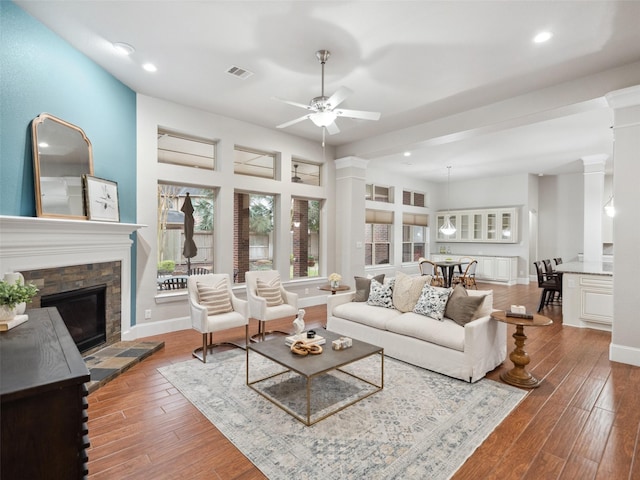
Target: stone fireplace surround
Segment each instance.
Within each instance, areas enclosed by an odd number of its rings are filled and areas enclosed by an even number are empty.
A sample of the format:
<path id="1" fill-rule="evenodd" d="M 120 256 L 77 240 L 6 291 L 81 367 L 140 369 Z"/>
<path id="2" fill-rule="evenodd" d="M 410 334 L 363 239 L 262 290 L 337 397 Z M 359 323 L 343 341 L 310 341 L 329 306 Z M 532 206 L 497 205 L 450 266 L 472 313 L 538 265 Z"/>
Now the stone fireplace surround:
<path id="1" fill-rule="evenodd" d="M 110 310 L 115 316 L 119 313 L 120 325 L 112 325 L 108 343 L 135 339 L 132 332 L 131 279 L 131 234 L 143 226 L 135 224 L 87 221 L 53 218 L 0 216 L 0 278 L 7 272 L 21 272 L 28 278 L 27 272 L 34 271 L 55 272 L 60 275 L 61 284 L 96 282 L 95 278 L 67 278 L 65 273 L 75 276 L 82 272 L 95 272 L 95 268 L 78 266 L 98 266 L 103 269 L 107 264 L 111 273 L 108 280 L 111 284 L 110 289 L 119 293 L 119 305 L 111 305 Z M 50 293 L 51 286 L 47 285 L 47 293 Z M 114 275 L 114 269 L 119 270 L 118 275 Z M 41 272 L 37 275 L 42 278 Z"/>

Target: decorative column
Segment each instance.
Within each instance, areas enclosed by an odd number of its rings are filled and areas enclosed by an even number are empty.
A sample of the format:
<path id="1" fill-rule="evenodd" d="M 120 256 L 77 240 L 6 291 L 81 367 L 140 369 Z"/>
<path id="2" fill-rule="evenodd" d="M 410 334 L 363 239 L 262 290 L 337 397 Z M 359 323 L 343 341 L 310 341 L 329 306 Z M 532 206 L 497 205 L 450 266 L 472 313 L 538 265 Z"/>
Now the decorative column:
<path id="1" fill-rule="evenodd" d="M 365 264 L 364 251 L 365 218 L 366 168 L 368 161 L 357 157 L 344 157 L 335 161 L 336 171 L 336 216 L 335 220 L 336 230 L 336 271 L 342 275 L 344 283 L 354 286 L 353 276 L 363 276 Z"/>
<path id="2" fill-rule="evenodd" d="M 637 184 L 640 173 L 640 84 L 607 94 L 606 99 L 614 111 L 614 160 L 613 189 L 616 211 L 613 234 L 614 247 L 613 288 L 613 309 L 612 342 L 610 348 L 610 360 L 640 366 L 640 329 L 638 320 L 640 309 L 640 295 L 638 295 L 638 273 L 640 269 L 640 212 L 640 189 Z"/>
<path id="3" fill-rule="evenodd" d="M 604 204 L 604 173 L 605 163 L 609 155 L 605 154 L 585 156 L 582 159 L 584 166 L 584 231 L 583 249 L 583 262 L 601 262 L 603 249 L 602 234 L 602 211 Z"/>

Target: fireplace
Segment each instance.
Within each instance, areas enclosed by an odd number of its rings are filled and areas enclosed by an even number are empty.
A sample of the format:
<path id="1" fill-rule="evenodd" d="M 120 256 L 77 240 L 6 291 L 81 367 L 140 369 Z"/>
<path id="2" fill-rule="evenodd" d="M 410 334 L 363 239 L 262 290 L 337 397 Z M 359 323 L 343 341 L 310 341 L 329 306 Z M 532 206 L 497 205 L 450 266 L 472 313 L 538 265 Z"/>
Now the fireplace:
<path id="1" fill-rule="evenodd" d="M 114 222 L 100 222 L 40 217 L 14 217 L 0 215 L 0 275 L 9 272 L 21 272 L 27 281 L 33 282 L 39 289 L 38 295 L 27 306 L 27 310 L 40 307 L 40 297 L 106 284 L 105 303 L 106 331 L 106 346 L 122 340 L 136 340 L 132 313 L 131 234 L 143 225 Z"/>
<path id="2" fill-rule="evenodd" d="M 80 352 L 82 353 L 96 346 L 106 343 L 105 301 L 107 286 L 101 285 L 48 295 L 41 297 L 41 307 L 56 307 Z"/>

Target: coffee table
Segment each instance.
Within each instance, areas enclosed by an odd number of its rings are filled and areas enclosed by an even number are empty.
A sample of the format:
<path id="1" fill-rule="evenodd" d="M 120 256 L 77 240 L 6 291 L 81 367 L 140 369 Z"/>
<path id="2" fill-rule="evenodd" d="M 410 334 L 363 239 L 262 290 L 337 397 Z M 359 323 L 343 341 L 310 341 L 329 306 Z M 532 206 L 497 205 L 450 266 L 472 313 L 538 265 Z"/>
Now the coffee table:
<path id="1" fill-rule="evenodd" d="M 310 426 L 383 389 L 384 385 L 384 353 L 383 348 L 354 339 L 352 347 L 342 350 L 332 350 L 332 341 L 341 336 L 322 329 L 315 329 L 317 333 L 326 339 L 326 344 L 322 345 L 323 349 L 322 354 L 301 356 L 292 353 L 282 337 L 248 345 L 246 352 L 246 382 L 249 387 L 306 425 Z M 337 370 L 371 386 L 375 388 L 352 400 L 327 413 L 312 419 L 311 404 L 311 386 L 314 379 L 333 370 Z M 294 372 L 305 379 L 306 392 L 301 390 L 299 395 L 306 395 L 306 415 L 302 416 L 274 398 L 267 395 L 256 386 L 261 383 L 289 372 Z M 378 384 L 342 369 L 345 366 L 376 354 L 380 356 L 380 379 Z M 286 370 L 255 380 L 250 380 L 250 355 L 252 351 L 286 368 Z"/>

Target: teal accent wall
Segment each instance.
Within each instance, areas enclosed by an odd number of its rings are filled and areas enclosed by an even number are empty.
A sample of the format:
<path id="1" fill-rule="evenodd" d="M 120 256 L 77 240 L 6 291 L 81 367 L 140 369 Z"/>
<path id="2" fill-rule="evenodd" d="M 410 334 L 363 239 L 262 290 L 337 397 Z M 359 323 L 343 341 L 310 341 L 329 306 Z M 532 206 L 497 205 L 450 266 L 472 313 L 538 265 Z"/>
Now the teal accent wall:
<path id="1" fill-rule="evenodd" d="M 94 175 L 117 182 L 118 186 L 121 222 L 136 223 L 136 93 L 35 19 L 11 2 L 1 0 L 0 5 L 0 215 L 35 216 L 35 207 L 30 122 L 41 113 L 46 112 L 81 127 L 93 145 Z M 135 236 L 132 254 L 132 306 L 135 306 L 136 249 Z M 135 325 L 135 307 L 130 314 Z"/>

